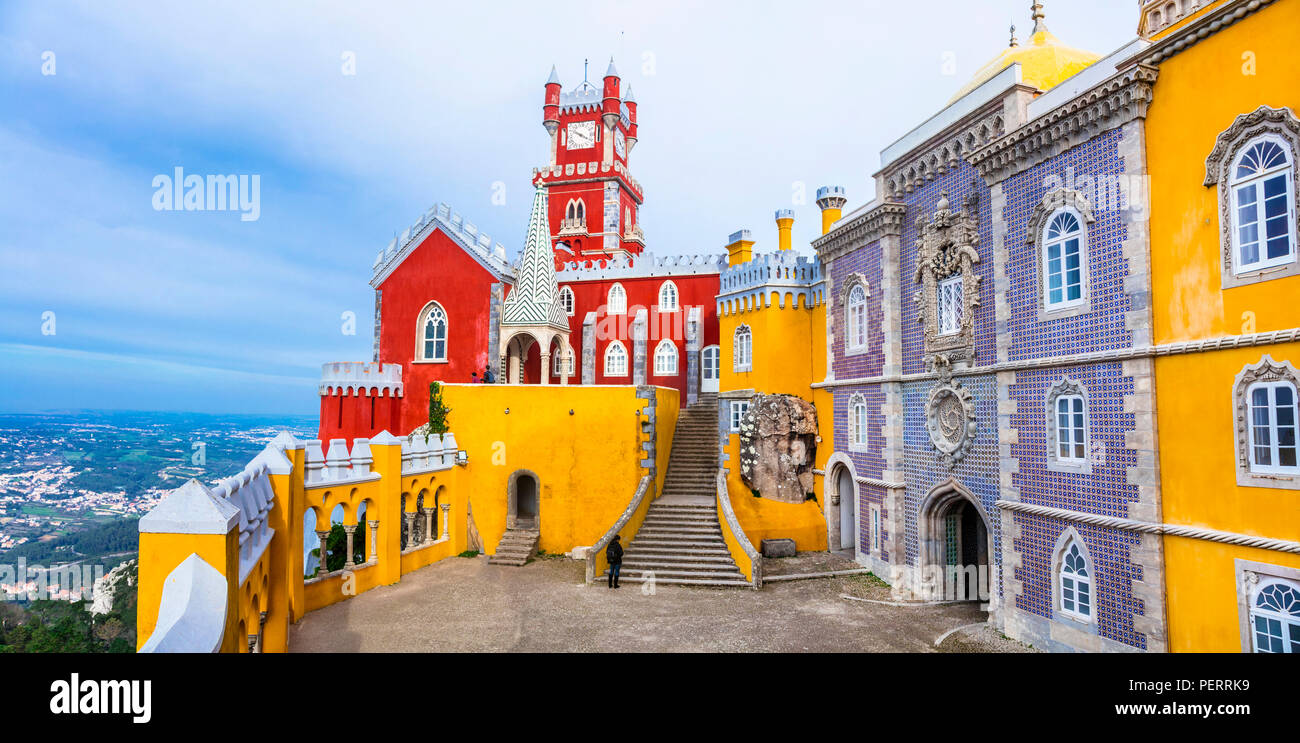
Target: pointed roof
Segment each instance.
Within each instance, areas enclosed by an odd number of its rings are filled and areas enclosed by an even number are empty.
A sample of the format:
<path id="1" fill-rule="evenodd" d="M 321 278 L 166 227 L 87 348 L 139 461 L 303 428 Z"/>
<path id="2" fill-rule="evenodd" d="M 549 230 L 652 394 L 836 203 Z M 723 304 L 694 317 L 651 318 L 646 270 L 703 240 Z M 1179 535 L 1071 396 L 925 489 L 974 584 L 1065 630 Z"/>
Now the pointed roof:
<path id="1" fill-rule="evenodd" d="M 545 189 L 539 186 L 535 191 L 526 243 L 517 273 L 517 282 L 504 302 L 502 325 L 528 325 L 539 326 L 548 325 L 564 331 L 568 330 L 567 314 L 558 300 L 559 292 L 547 219 L 547 198 Z"/>
<path id="2" fill-rule="evenodd" d="M 553 65 L 548 79 L 546 85 L 555 84 L 560 84 L 560 81 L 558 77 L 557 70 L 555 65 Z"/>
<path id="3" fill-rule="evenodd" d="M 624 97 L 624 102 L 631 103 L 635 103 L 636 101 L 631 84 L 629 84 L 626 93 Z"/>
<path id="4" fill-rule="evenodd" d="M 614 59 L 611 55 L 610 63 L 606 73 L 605 72 L 605 77 L 618 77 L 619 74 L 614 62 Z"/>

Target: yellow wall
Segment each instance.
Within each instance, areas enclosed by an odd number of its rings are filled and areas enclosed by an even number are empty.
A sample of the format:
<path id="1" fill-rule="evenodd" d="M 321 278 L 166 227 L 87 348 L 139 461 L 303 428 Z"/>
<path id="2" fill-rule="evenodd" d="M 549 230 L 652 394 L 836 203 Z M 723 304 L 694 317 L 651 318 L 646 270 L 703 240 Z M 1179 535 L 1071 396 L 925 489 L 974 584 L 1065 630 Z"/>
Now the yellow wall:
<path id="1" fill-rule="evenodd" d="M 536 474 L 540 486 L 539 519 L 541 535 L 538 548 L 549 553 L 564 553 L 576 546 L 591 546 L 614 524 L 628 504 L 644 471 L 641 467 L 642 418 L 638 416 L 649 401 L 637 398 L 635 386 L 537 386 L 444 384 L 444 401 L 452 409 L 449 418 L 460 448 L 468 452 L 471 465 L 466 469 L 475 522 L 488 552 L 492 554 L 506 528 L 508 479 L 513 472 L 526 469 Z M 677 413 L 676 390 L 656 388 L 660 442 L 657 453 L 664 473 Z"/>
<path id="2" fill-rule="evenodd" d="M 1151 198 L 1152 301 L 1156 344 L 1300 327 L 1300 277 L 1283 278 L 1225 290 L 1221 288 L 1221 237 L 1217 188 L 1204 186 L 1205 162 L 1218 137 L 1240 115 L 1264 106 L 1300 108 L 1300 58 L 1293 52 L 1300 43 L 1300 2 L 1284 1 L 1272 5 L 1162 62 L 1146 126 Z M 1154 362 L 1164 522 L 1287 540 L 1300 540 L 1300 491 L 1236 486 L 1233 380 L 1245 365 L 1257 363 L 1263 354 L 1300 364 L 1300 343 L 1158 357 Z M 1234 560 L 1244 559 L 1285 566 L 1300 566 L 1296 555 L 1168 536 L 1164 540 L 1170 650 L 1241 650 Z M 1255 75 L 1243 74 L 1246 54 L 1253 55 Z"/>
<path id="3" fill-rule="evenodd" d="M 157 616 L 166 579 L 175 568 L 192 554 L 196 554 L 207 563 L 228 578 L 227 613 L 227 627 L 222 652 L 238 652 L 236 627 L 241 614 L 240 598 L 237 585 L 239 566 L 238 526 L 225 535 L 208 535 L 141 533 L 139 537 L 139 551 L 137 599 L 137 649 L 147 642 L 156 628 Z"/>

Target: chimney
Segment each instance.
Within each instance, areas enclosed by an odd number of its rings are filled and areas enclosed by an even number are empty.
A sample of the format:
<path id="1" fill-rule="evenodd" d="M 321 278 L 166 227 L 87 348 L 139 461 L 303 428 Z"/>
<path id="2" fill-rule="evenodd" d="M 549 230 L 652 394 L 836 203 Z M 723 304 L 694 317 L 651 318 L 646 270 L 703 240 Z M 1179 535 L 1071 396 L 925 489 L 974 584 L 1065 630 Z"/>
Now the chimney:
<path id="1" fill-rule="evenodd" d="M 726 248 L 729 258 L 729 267 L 749 262 L 752 258 L 752 247 L 754 243 L 750 231 L 742 229 L 730 235 Z"/>
<path id="2" fill-rule="evenodd" d="M 835 222 L 839 220 L 842 214 L 842 209 L 847 200 L 845 196 L 845 189 L 841 186 L 825 186 L 818 189 L 816 202 L 822 213 L 822 235 L 827 234 Z"/>
<path id="3" fill-rule="evenodd" d="M 793 210 L 789 209 L 783 209 L 775 211 L 775 218 L 778 230 L 778 245 L 780 251 L 786 251 L 791 249 L 792 245 L 792 227 L 794 219 Z"/>

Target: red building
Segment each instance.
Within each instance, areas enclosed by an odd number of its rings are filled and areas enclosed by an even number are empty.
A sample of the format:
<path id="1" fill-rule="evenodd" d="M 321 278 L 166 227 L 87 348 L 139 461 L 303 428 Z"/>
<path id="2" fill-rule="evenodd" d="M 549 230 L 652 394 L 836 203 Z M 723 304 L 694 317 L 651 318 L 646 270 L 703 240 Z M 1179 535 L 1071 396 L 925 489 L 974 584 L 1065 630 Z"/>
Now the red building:
<path id="1" fill-rule="evenodd" d="M 543 123 L 550 140 L 550 166 L 534 171 L 534 182 L 543 188 L 561 304 L 569 321 L 569 350 L 555 349 L 544 375 L 536 342 L 520 350 L 522 377 L 510 380 L 503 370 L 501 311 L 514 285 L 517 266 L 506 261 L 506 250 L 442 203 L 428 211 L 377 256 L 370 284 L 375 290 L 375 338 L 372 364 L 325 364 L 321 382 L 320 439 L 367 437 L 384 430 L 403 435 L 427 421 L 428 385 L 434 381 L 464 383 L 481 381 L 487 369 L 496 383 L 654 385 L 677 388 L 685 402 L 700 390 L 715 389 L 718 327 L 715 303 L 724 256 L 657 257 L 649 253 L 637 217 L 645 195 L 630 173 L 627 159 L 637 140 L 636 105 L 630 90 L 620 96 L 621 81 L 612 61 L 600 88 L 585 80 L 569 93 L 563 92 L 554 68 L 545 88 Z"/>

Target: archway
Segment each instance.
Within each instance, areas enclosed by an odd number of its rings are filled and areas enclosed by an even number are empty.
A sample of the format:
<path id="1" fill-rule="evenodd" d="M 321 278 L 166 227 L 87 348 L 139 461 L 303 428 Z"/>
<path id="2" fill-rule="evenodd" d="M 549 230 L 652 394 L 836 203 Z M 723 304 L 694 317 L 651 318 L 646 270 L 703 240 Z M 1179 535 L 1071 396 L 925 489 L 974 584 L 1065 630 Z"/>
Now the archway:
<path id="1" fill-rule="evenodd" d="M 510 338 L 506 346 L 505 365 L 502 372 L 505 376 L 505 381 L 510 384 L 537 384 L 540 380 L 540 347 L 538 341 L 530 333 L 520 332 Z"/>
<path id="2" fill-rule="evenodd" d="M 988 601 L 991 611 L 995 602 L 992 589 L 991 568 L 990 523 L 977 498 L 956 480 L 950 479 L 931 490 L 924 500 L 918 515 L 921 566 L 920 591 L 925 597 L 940 600 Z"/>
<path id="3" fill-rule="evenodd" d="M 839 535 L 838 544 L 832 544 L 832 549 L 855 551 L 857 499 L 857 488 L 853 478 L 847 467 L 841 466 L 836 468 L 835 485 L 839 503 Z"/>
<path id="4" fill-rule="evenodd" d="M 519 470 L 512 474 L 508 482 L 508 498 L 507 529 L 525 529 L 534 530 L 539 528 L 540 483 L 536 474 L 527 470 Z"/>

